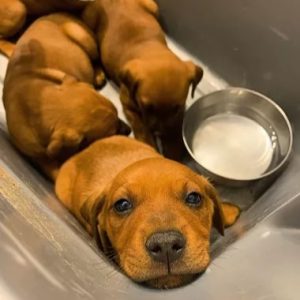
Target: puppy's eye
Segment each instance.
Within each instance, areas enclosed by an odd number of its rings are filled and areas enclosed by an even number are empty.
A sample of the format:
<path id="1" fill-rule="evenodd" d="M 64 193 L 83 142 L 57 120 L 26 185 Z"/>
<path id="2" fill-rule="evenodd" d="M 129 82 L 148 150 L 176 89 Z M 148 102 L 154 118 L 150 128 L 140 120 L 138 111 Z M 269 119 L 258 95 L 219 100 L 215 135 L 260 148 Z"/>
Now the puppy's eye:
<path id="1" fill-rule="evenodd" d="M 115 211 L 119 214 L 125 214 L 131 211 L 133 207 L 132 203 L 129 200 L 125 199 L 121 199 L 116 202 L 115 201 L 114 207 Z"/>
<path id="2" fill-rule="evenodd" d="M 195 192 L 191 192 L 190 195 L 189 193 L 185 199 L 186 204 L 192 207 L 197 207 L 201 205 L 202 201 L 202 196 L 199 194 Z"/>

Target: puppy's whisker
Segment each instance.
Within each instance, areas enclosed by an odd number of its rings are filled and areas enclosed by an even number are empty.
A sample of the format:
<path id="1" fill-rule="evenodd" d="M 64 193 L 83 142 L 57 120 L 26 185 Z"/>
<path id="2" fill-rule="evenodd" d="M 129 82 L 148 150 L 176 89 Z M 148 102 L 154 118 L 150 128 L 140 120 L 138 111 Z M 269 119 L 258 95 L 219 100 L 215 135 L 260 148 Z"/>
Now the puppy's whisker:
<path id="1" fill-rule="evenodd" d="M 106 255 L 106 257 L 111 258 L 117 258 L 118 257 L 117 253 L 113 252 L 111 253 Z"/>
<path id="2" fill-rule="evenodd" d="M 110 260 L 114 260 L 114 259 L 118 258 L 118 257 L 117 253 L 113 250 L 109 250 L 104 253 L 106 257 Z"/>
<path id="3" fill-rule="evenodd" d="M 114 252 L 106 252 L 105 255 L 107 257 L 115 256 L 117 254 Z"/>

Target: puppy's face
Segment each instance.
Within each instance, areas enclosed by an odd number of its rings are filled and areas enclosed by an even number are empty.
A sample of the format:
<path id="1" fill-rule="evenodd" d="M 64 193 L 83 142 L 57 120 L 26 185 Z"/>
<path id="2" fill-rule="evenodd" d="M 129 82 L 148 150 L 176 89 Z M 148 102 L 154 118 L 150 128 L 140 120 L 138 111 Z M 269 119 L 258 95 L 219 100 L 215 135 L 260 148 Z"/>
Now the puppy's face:
<path id="1" fill-rule="evenodd" d="M 175 126 L 177 121 L 181 120 L 184 112 L 185 104 L 189 89 L 190 81 L 186 72 L 185 67 L 181 66 L 170 70 L 166 66 L 162 66 L 159 71 L 153 70 L 153 66 L 146 68 L 146 79 L 141 81 L 138 86 L 135 96 L 135 99 L 141 111 L 144 121 L 147 126 L 153 133 L 164 134 Z"/>
<path id="2" fill-rule="evenodd" d="M 122 171 L 113 182 L 107 193 L 102 197 L 102 208 L 97 218 L 98 224 L 98 230 L 104 250 L 111 246 L 116 255 L 116 261 L 124 272 L 135 281 L 142 282 L 157 288 L 170 288 L 179 286 L 189 282 L 198 274 L 204 272 L 210 262 L 209 251 L 209 241 L 213 217 L 218 221 L 219 231 L 223 231 L 222 214 L 214 189 L 206 180 L 185 167 L 172 161 L 160 158 L 143 160 Z"/>
<path id="3" fill-rule="evenodd" d="M 179 158 L 172 155 L 171 150 L 181 146 L 182 149 L 183 144 L 179 145 L 181 141 L 181 129 L 185 107 L 185 103 L 187 98 L 190 86 L 192 86 L 192 94 L 203 75 L 202 69 L 191 62 L 183 62 L 178 59 L 173 58 L 171 61 L 162 59 L 146 62 L 134 61 L 129 65 L 124 73 L 123 80 L 130 91 L 131 97 L 133 103 L 140 112 L 144 123 L 153 135 L 154 140 L 160 138 L 163 145 L 165 155 L 170 158 Z M 170 141 L 176 141 L 176 143 L 169 146 Z"/>

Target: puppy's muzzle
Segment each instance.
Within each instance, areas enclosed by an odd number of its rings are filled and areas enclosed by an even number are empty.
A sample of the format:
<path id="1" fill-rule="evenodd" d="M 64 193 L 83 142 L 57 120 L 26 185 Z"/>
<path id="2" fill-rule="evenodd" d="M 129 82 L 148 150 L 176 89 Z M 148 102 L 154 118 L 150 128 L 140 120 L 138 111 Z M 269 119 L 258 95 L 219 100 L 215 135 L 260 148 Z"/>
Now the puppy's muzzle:
<path id="1" fill-rule="evenodd" d="M 176 231 L 166 231 L 162 232 L 157 232 L 151 235 L 146 242 L 146 248 L 152 260 L 163 263 L 167 265 L 169 270 L 171 263 L 179 259 L 183 254 L 186 244 L 186 240 L 180 232 Z"/>

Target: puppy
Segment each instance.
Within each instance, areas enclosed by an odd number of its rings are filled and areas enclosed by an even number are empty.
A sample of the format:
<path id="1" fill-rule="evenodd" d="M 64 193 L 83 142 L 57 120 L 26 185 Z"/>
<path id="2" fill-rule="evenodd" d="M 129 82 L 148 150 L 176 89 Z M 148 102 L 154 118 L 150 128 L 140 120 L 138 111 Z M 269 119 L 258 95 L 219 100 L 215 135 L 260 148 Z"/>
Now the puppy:
<path id="1" fill-rule="evenodd" d="M 114 136 L 97 141 L 65 162 L 59 172 L 55 185 L 56 194 L 61 201 L 96 239 L 101 249 L 108 255 L 113 258 L 127 276 L 137 282 L 142 282 L 157 288 L 170 288 L 179 286 L 189 282 L 198 274 L 204 272 L 210 262 L 209 249 L 210 235 L 212 224 L 223 234 L 224 226 L 228 226 L 235 222 L 239 214 L 239 209 L 233 205 L 221 203 L 213 186 L 204 178 L 183 165 L 164 158 L 151 147 L 134 139 L 118 136 Z M 226 214 L 222 213 L 225 206 Z"/>
<path id="2" fill-rule="evenodd" d="M 154 0 L 96 0 L 85 8 L 83 14 L 83 20 L 97 33 L 102 63 L 109 77 L 120 86 L 121 100 L 125 114 L 131 125 L 136 138 L 154 146 L 159 137 L 163 150 L 163 154 L 170 158 L 179 159 L 183 151 L 183 144 L 181 136 L 181 130 L 186 100 L 190 85 L 192 86 L 192 96 L 203 75 L 202 69 L 191 62 L 185 62 L 179 59 L 168 47 L 162 30 L 157 20 L 158 8 Z"/>
<path id="3" fill-rule="evenodd" d="M 6 112 L 8 130 L 12 141 L 21 152 L 40 165 L 44 172 L 51 178 L 55 178 L 57 169 L 62 162 L 81 148 L 100 138 L 106 137 L 117 133 L 128 134 L 130 130 L 127 125 L 118 119 L 116 108 L 105 98 L 97 93 L 92 85 L 95 77 L 91 61 L 97 57 L 97 47 L 93 36 L 83 23 L 66 14 L 54 14 L 39 19 L 33 23 L 20 39 L 17 44 L 9 62 L 4 84 L 3 99 Z"/>
<path id="4" fill-rule="evenodd" d="M 79 0 L 0 0 L 0 38 L 5 38 L 10 37 L 16 34 L 23 26 L 26 20 L 27 15 L 32 15 L 39 16 L 48 14 L 52 12 L 64 10 L 67 11 L 74 11 L 82 9 L 85 6 L 86 2 Z"/>

